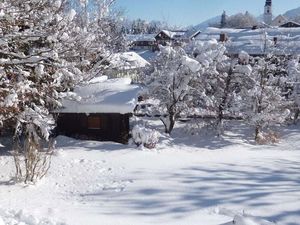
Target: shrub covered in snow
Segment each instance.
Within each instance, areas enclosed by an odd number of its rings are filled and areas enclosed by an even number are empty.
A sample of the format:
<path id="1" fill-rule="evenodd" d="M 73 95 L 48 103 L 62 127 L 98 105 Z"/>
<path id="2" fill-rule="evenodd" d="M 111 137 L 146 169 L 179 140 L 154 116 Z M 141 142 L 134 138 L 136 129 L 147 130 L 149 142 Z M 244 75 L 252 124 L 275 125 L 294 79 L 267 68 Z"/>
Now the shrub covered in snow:
<path id="1" fill-rule="evenodd" d="M 140 125 L 135 125 L 132 130 L 132 138 L 135 144 L 139 146 L 142 145 L 145 147 L 150 149 L 155 147 L 159 140 L 160 134 L 159 132 L 153 129 L 145 128 L 144 126 Z"/>
<path id="2" fill-rule="evenodd" d="M 262 132 L 258 134 L 257 139 L 257 143 L 262 145 L 267 144 L 271 144 L 278 143 L 280 139 L 280 137 L 279 133 L 272 131 L 268 131 L 270 132 Z"/>
<path id="3" fill-rule="evenodd" d="M 53 221 L 52 219 L 40 218 L 34 217 L 36 216 L 29 215 L 22 210 L 18 211 L 10 210 L 4 210 L 0 209 L 0 225 L 9 225 L 7 224 L 16 225 L 61 225 L 65 225 L 65 223 L 57 222 Z"/>
<path id="4" fill-rule="evenodd" d="M 238 56 L 239 60 L 240 63 L 243 64 L 248 64 L 249 62 L 250 57 L 248 53 L 244 51 L 241 51 Z"/>

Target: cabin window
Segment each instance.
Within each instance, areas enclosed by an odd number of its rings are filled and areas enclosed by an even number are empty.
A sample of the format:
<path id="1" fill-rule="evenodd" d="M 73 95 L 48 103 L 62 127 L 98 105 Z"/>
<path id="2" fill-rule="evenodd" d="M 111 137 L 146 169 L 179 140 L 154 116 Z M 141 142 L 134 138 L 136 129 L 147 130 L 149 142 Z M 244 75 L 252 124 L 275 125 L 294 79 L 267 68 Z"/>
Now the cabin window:
<path id="1" fill-rule="evenodd" d="M 88 129 L 101 129 L 101 118 L 98 116 L 89 116 L 87 122 L 88 120 Z"/>

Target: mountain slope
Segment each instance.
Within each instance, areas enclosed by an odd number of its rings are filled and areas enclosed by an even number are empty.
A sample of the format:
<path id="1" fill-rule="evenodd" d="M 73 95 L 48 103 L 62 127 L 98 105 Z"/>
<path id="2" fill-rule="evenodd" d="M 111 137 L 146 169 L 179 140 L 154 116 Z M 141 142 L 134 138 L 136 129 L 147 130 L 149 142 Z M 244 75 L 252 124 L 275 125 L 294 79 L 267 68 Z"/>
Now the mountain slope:
<path id="1" fill-rule="evenodd" d="M 221 16 L 219 15 L 220 16 L 216 16 L 209 19 L 193 27 L 195 30 L 199 30 L 204 29 L 212 25 L 214 25 L 220 22 L 221 20 Z"/>
<path id="2" fill-rule="evenodd" d="M 283 14 L 283 15 L 289 19 L 293 19 L 300 16 L 300 7 L 290 10 Z"/>

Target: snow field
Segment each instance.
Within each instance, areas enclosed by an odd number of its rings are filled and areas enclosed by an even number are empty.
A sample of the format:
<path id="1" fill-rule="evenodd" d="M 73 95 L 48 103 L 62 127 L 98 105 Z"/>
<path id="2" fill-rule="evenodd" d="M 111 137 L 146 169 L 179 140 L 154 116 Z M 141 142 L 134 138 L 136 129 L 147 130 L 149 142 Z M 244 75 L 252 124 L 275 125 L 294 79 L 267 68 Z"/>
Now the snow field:
<path id="1" fill-rule="evenodd" d="M 95 225 L 101 224 L 110 225 L 146 225 L 150 224 L 167 225 L 193 225 L 197 224 L 210 225 L 298 225 L 300 220 L 300 185 L 299 181 L 300 157 L 299 145 L 300 140 L 299 129 L 294 127 L 287 129 L 280 144 L 269 146 L 256 146 L 240 140 L 243 135 L 241 126 L 226 133 L 224 139 L 201 136 L 187 136 L 182 134 L 182 129 L 175 129 L 173 138 L 163 137 L 155 150 L 146 150 L 142 151 L 134 146 L 126 146 L 118 144 L 75 140 L 64 137 L 58 137 L 57 141 L 58 145 L 56 153 L 53 157 L 51 168 L 47 177 L 35 186 L 26 186 L 10 182 L 13 164 L 11 157 L 4 155 L 0 156 L 0 206 L 8 211 L 1 211 L 1 216 L 6 224 L 38 224 Z M 29 219 L 22 219 L 17 212 L 22 212 Z M 18 222 L 9 223 L 11 219 Z"/>

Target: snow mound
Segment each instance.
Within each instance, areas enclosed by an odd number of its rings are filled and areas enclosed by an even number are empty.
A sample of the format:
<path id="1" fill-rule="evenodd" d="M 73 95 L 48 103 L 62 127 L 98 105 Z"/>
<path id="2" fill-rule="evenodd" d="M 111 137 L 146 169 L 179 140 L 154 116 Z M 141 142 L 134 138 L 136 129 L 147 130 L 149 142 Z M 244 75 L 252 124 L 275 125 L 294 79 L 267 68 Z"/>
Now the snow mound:
<path id="1" fill-rule="evenodd" d="M 275 225 L 275 224 L 264 220 L 253 217 L 238 215 L 236 215 L 234 219 L 234 223 L 232 224 L 239 225 Z"/>
<path id="2" fill-rule="evenodd" d="M 274 225 L 276 224 L 262 219 L 251 216 L 243 215 L 235 215 L 233 221 L 222 225 Z"/>
<path id="3" fill-rule="evenodd" d="M 233 220 L 227 223 L 220 225 L 275 225 L 275 223 L 270 222 L 258 217 L 253 216 L 243 212 L 244 213 L 242 213 L 225 208 L 216 208 L 215 211 L 215 213 L 233 218 Z"/>
<path id="4" fill-rule="evenodd" d="M 108 80 L 108 76 L 98 76 L 100 77 L 96 77 L 92 79 L 87 83 L 91 84 L 95 84 L 100 82 L 104 82 Z"/>
<path id="5" fill-rule="evenodd" d="M 42 218 L 44 219 L 39 219 L 31 215 L 29 215 L 23 212 L 22 210 L 18 212 L 12 211 L 7 211 L 0 209 L 0 225 L 66 225 L 65 223 L 57 222 L 52 221 L 54 220 Z"/>
<path id="6" fill-rule="evenodd" d="M 133 69 L 147 67 L 145 66 L 151 65 L 145 59 L 140 56 L 135 52 L 124 52 L 122 53 L 116 53 L 111 55 L 108 59 L 113 69 L 114 68 L 115 68 L 127 70 Z"/>

